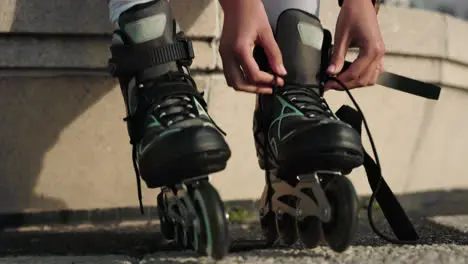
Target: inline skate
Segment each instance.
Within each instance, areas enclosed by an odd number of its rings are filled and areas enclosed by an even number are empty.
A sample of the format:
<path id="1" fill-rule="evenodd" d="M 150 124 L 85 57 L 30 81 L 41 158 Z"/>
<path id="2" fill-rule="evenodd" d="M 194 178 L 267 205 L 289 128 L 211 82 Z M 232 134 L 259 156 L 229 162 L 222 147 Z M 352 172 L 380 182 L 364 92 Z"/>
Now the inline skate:
<path id="1" fill-rule="evenodd" d="M 362 165 L 364 157 L 360 135 L 348 124 L 338 119 L 329 107 L 323 96 L 323 84 L 319 75 L 322 71 L 322 49 L 324 34 L 319 21 L 316 17 L 299 10 L 286 10 L 278 18 L 275 36 L 283 56 L 288 75 L 284 78 L 285 84 L 281 87 L 275 87 L 273 95 L 258 95 L 254 118 L 254 134 L 260 167 L 266 171 L 266 185 L 260 200 L 260 222 L 267 241 L 272 244 L 278 242 L 288 245 L 294 244 L 299 238 L 307 247 L 315 247 L 320 240 L 322 234 L 332 249 L 340 252 L 346 249 L 354 236 L 357 227 L 358 203 L 356 192 L 351 182 L 345 175 L 355 168 Z M 255 51 L 256 59 L 262 69 L 270 72 L 265 55 L 258 47 Z"/>
<path id="2" fill-rule="evenodd" d="M 218 259 L 227 254 L 229 246 L 228 224 L 223 203 L 216 189 L 209 183 L 208 174 L 223 171 L 231 155 L 231 151 L 224 138 L 222 130 L 218 127 L 207 112 L 207 106 L 202 94 L 197 91 L 196 84 L 190 75 L 189 68 L 194 57 L 191 41 L 186 38 L 173 17 L 169 1 L 157 0 L 135 6 L 121 14 L 118 21 L 118 28 L 114 33 L 111 49 L 112 57 L 109 61 L 109 69 L 113 76 L 118 77 L 125 101 L 128 116 L 126 120 L 131 143 L 133 147 L 132 156 L 137 179 L 140 207 L 143 213 L 140 176 L 149 188 L 162 188 L 157 200 L 161 231 L 165 237 L 186 248 L 190 248 L 201 254 Z"/>
<path id="3" fill-rule="evenodd" d="M 342 252 L 348 248 L 356 234 L 359 207 L 356 192 L 351 182 L 346 176 L 354 169 L 362 165 L 365 169 L 372 192 L 368 207 L 368 219 L 373 231 L 383 239 L 395 244 L 414 243 L 420 238 L 405 212 L 383 177 L 375 145 L 361 109 L 346 86 L 334 76 L 329 76 L 326 71 L 331 59 L 332 38 L 331 33 L 323 28 L 318 18 L 300 10 L 291 9 L 285 11 L 279 16 L 274 36 L 279 45 L 288 74 L 284 78 L 285 84 L 280 87 L 274 84 L 273 95 L 258 95 L 253 125 L 254 138 L 260 167 L 265 171 L 266 184 L 260 199 L 260 224 L 265 238 L 269 245 L 291 245 L 299 241 L 308 248 L 315 248 L 323 239 L 333 251 Z M 430 99 L 439 99 L 440 87 L 384 71 L 376 82 L 384 86 Z M 345 105 L 334 114 L 324 99 L 324 86 L 328 80 L 336 81 L 349 96 L 357 110 Z M 393 239 L 379 231 L 374 225 L 372 215 L 372 204 L 377 201 L 386 219 L 397 239 Z M 262 48 L 256 47 L 253 52 L 257 62 L 262 70 L 273 73 L 268 65 L 268 61 Z M 371 143 L 374 159 L 365 151 L 361 141 L 361 127 L 363 123 Z M 350 67 L 350 62 L 346 61 L 343 71 Z"/>

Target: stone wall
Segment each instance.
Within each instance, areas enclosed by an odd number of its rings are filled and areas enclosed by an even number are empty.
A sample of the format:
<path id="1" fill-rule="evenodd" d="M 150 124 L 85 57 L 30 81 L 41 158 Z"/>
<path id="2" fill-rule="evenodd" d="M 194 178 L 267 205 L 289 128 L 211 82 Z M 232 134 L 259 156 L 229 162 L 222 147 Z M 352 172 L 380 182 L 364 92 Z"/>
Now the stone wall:
<path id="1" fill-rule="evenodd" d="M 111 29 L 107 19 L 106 0 L 7 0 L 0 3 L 0 129 L 0 212 L 46 211 L 125 207 L 137 206 L 136 186 L 124 118 L 124 107 L 116 81 L 108 77 L 105 71 Z M 379 16 L 388 52 L 385 60 L 386 70 L 442 85 L 443 89 L 440 101 L 433 102 L 377 86 L 354 91 L 370 123 L 388 181 L 394 190 L 401 193 L 448 188 L 468 188 L 468 180 L 464 176 L 468 171 L 463 158 L 468 155 L 468 130 L 464 110 L 468 102 L 468 55 L 463 48 L 468 39 L 460 32 L 468 32 L 468 23 L 447 16 L 423 11 L 383 7 Z M 233 155 L 226 170 L 211 178 L 225 200 L 258 199 L 263 187 L 263 173 L 258 169 L 251 132 L 251 117 L 254 101 L 254 96 L 234 92 L 225 86 L 217 46 L 222 25 L 222 11 L 215 0 L 171 0 L 182 26 L 193 40 L 197 56 L 193 66 L 199 88 L 208 91 L 209 106 L 215 120 L 227 132 Z M 326 27 L 333 30 L 338 10 L 333 0 L 322 3 L 321 18 Z M 362 169 L 358 169 L 350 176 L 359 192 L 363 194 L 370 192 Z M 349 102 L 344 93 L 330 92 L 329 101 L 335 107 Z M 154 205 L 157 191 L 144 189 L 146 205 Z"/>
<path id="2" fill-rule="evenodd" d="M 467 20 L 468 20 L 468 2 L 464 0 L 449 0 L 451 1 L 443 0 L 386 0 L 381 2 L 383 2 L 387 5 L 417 8 L 420 9 L 437 11 Z"/>

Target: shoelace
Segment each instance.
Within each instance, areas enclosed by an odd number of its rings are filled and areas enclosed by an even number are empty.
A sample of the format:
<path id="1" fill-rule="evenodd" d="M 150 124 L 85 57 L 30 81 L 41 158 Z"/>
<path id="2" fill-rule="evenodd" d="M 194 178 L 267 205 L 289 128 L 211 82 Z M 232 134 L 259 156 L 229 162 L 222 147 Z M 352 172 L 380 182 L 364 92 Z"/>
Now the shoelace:
<path id="1" fill-rule="evenodd" d="M 190 95 L 182 94 L 177 94 L 163 98 L 159 104 L 155 104 L 150 98 L 144 98 L 148 101 L 149 109 L 153 108 L 152 113 L 164 126 L 170 126 L 181 121 L 191 118 L 197 118 L 198 111 L 196 109 L 195 103 Z M 137 182 L 137 188 L 140 211 L 144 215 L 144 210 L 143 203 L 140 174 L 137 163 L 137 148 L 136 142 L 132 142 L 132 160 Z M 164 77 L 170 79 L 168 81 L 176 79 L 180 80 L 184 79 L 189 81 L 194 87 L 196 83 L 190 75 L 180 72 L 171 72 Z M 226 134 L 209 116 L 209 121 L 225 136 Z M 140 117 L 136 117 L 134 113 L 124 118 L 124 122 L 134 118 L 142 118 Z M 203 92 L 198 96 L 203 97 Z"/>
<path id="2" fill-rule="evenodd" d="M 328 104 L 324 98 L 320 94 L 315 91 L 321 89 L 316 85 L 300 85 L 302 84 L 288 82 L 286 88 L 287 89 L 279 89 L 276 87 L 277 94 L 291 103 L 297 106 L 307 117 L 311 118 L 323 116 L 327 118 L 333 119 L 337 119 L 331 110 Z"/>
<path id="3" fill-rule="evenodd" d="M 382 174 L 380 173 L 378 182 L 374 192 L 371 194 L 367 208 L 367 212 L 369 224 L 371 228 L 378 236 L 387 241 L 394 244 L 416 244 L 418 241 L 403 241 L 391 238 L 392 237 L 387 236 L 377 229 L 373 217 L 373 212 L 372 208 L 375 202 L 376 196 L 381 186 L 383 178 Z M 345 84 L 334 76 L 326 76 L 327 81 L 334 81 L 338 83 L 346 93 L 361 116 L 367 135 L 369 139 L 376 164 L 381 172 L 381 167 L 375 144 L 366 119 L 359 105 Z M 265 162 L 265 173 L 266 183 L 268 186 L 268 194 L 269 200 L 271 197 L 271 190 L 272 185 L 270 177 L 270 171 L 268 159 L 269 152 L 269 148 L 268 144 L 263 144 L 264 152 L 265 157 L 263 158 L 268 162 Z M 277 80 L 278 76 L 274 75 L 275 77 L 273 85 L 273 94 L 277 94 L 279 92 Z M 271 203 L 269 203 L 270 211 L 272 210 Z M 285 83 L 285 85 L 291 85 L 290 83 Z M 305 90 L 308 87 L 303 86 Z M 326 103 L 322 97 L 322 100 Z M 292 84 L 297 85 L 299 84 Z"/>
<path id="4" fill-rule="evenodd" d="M 192 100 L 189 96 L 185 95 L 176 95 L 167 98 L 160 103 L 161 104 L 156 105 L 153 111 L 153 114 L 159 121 L 160 119 L 165 126 L 170 126 L 175 123 L 190 118 L 197 118 L 194 105 Z"/>

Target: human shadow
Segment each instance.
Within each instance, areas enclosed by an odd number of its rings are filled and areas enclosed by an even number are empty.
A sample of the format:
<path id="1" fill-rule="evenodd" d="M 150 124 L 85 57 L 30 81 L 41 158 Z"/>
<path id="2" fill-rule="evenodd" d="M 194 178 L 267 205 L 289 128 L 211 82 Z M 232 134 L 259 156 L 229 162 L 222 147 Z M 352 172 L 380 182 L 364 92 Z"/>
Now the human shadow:
<path id="1" fill-rule="evenodd" d="M 27 227 L 21 231 L 11 230 L 5 230 L 0 233 L 0 256 L 5 256 L 13 254 L 18 256 L 43 255 L 107 255 L 112 254 L 129 256 L 139 258 L 151 254 L 151 258 L 156 261 L 171 258 L 197 256 L 192 252 L 182 251 L 180 247 L 163 239 L 155 220 L 145 225 L 126 226 L 115 220 L 108 219 L 100 223 L 96 222 L 88 229 L 80 230 L 78 226 L 51 226 L 46 231 L 36 227 Z M 457 190 L 453 191 L 436 191 L 407 194 L 399 196 L 400 201 L 407 211 L 420 237 L 416 244 L 423 245 L 453 244 L 458 245 L 468 245 L 466 222 L 468 218 L 468 210 L 465 205 L 468 198 L 468 190 Z M 265 250 L 270 248 L 263 239 L 258 219 L 242 224 L 232 222 L 229 228 L 232 240 L 231 253 L 236 252 L 245 257 L 252 256 L 267 256 L 271 257 L 298 256 L 298 252 L 275 250 L 282 247 L 276 247 L 272 250 Z M 357 235 L 352 246 L 369 246 L 376 247 L 388 245 L 388 242 L 378 237 L 370 228 L 363 204 L 361 209 Z M 456 217 L 460 215 L 467 216 L 458 227 L 434 220 L 434 216 Z M 390 237 L 394 237 L 376 208 L 375 222 L 378 229 Z M 235 205 L 247 206 L 252 211 L 252 203 L 239 201 L 226 201 L 227 206 Z M 312 257 L 320 257 L 320 251 L 301 251 L 300 255 Z M 128 209 L 127 216 L 138 213 Z M 158 216 L 152 211 L 152 220 Z M 418 203 L 419 207 L 409 206 Z M 438 204 L 431 202 L 438 200 Z M 429 201 L 424 204 L 420 201 Z"/>
<path id="2" fill-rule="evenodd" d="M 175 259 L 182 257 L 197 257 L 196 253 L 192 252 L 164 239 L 160 232 L 158 225 L 149 225 L 144 227 L 121 229 L 117 228 L 113 229 L 65 230 L 35 230 L 16 232 L 0 232 L 0 257 L 7 256 L 86 256 L 117 255 L 133 257 L 139 259 L 148 255 L 153 261 Z M 270 248 L 262 238 L 258 223 L 251 223 L 251 227 L 238 233 L 234 232 L 236 236 L 232 241 L 230 253 L 236 253 L 245 257 L 296 257 L 300 256 L 307 257 L 323 257 L 321 251 L 288 251 L 278 250 L 286 247 L 278 246 Z M 468 245 L 465 233 L 457 229 L 425 220 L 419 220 L 415 222 L 419 232 L 423 227 L 422 239 L 416 244 L 423 245 L 451 244 L 460 245 Z M 388 245 L 389 243 L 377 237 L 370 231 L 364 218 L 359 222 L 359 231 L 352 246 L 367 246 L 376 247 Z M 303 249 L 302 245 L 298 244 L 292 248 Z M 256 239 L 244 238 L 256 235 Z"/>
<path id="3" fill-rule="evenodd" d="M 69 0 L 53 1 L 31 0 L 16 0 L 15 16 L 10 31 L 0 37 L 8 49 L 1 51 L 9 64 L 2 67 L 2 77 L 0 77 L 0 169 L 0 212 L 5 213 L 33 210 L 50 211 L 67 209 L 67 203 L 63 197 L 57 198 L 34 193 L 42 170 L 45 154 L 55 146 L 61 132 L 86 110 L 101 99 L 113 89 L 119 89 L 115 80 L 106 75 L 104 71 L 108 55 L 101 51 L 106 51 L 110 42 L 111 27 L 108 21 L 108 9 L 106 1 L 88 0 Z M 184 0 L 178 0 L 173 3 L 178 9 L 174 11 L 181 19 L 182 28 L 188 29 L 212 0 L 198 0 L 190 1 L 190 9 L 186 8 Z M 60 47 L 69 47 L 72 42 L 80 41 L 84 43 L 89 40 L 96 43 L 98 51 L 88 58 L 94 66 L 86 65 L 87 59 L 82 56 L 73 56 L 69 53 L 60 52 Z M 30 75 L 31 69 L 39 75 Z M 68 49 L 64 48 L 68 52 L 75 52 Z M 89 129 L 97 128 L 90 125 Z M 95 68 L 96 60 L 99 65 Z M 73 71 L 74 75 L 67 74 Z"/>

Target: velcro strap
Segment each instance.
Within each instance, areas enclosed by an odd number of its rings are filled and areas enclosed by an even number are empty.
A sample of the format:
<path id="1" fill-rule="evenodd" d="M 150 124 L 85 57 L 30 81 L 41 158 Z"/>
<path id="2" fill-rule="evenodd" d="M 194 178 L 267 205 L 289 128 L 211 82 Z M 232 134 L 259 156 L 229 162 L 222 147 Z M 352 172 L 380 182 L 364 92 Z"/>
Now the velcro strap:
<path id="1" fill-rule="evenodd" d="M 161 46 L 136 45 L 131 47 L 127 46 L 115 46 L 111 47 L 111 51 L 113 58 L 110 59 L 108 64 L 109 70 L 112 76 L 131 75 L 135 74 L 151 67 L 177 61 L 186 66 L 190 66 L 194 57 L 194 53 L 192 43 L 189 39 L 179 39 L 174 43 Z"/>
<path id="2" fill-rule="evenodd" d="M 377 84 L 400 91 L 419 96 L 429 99 L 438 100 L 440 95 L 441 89 L 440 87 L 432 84 L 423 82 L 405 77 L 400 75 L 388 72 L 383 72 L 377 80 Z M 342 72 L 346 71 L 350 66 L 352 62 L 346 61 L 345 62 Z"/>
<path id="3" fill-rule="evenodd" d="M 364 163 L 363 165 L 365 169 L 370 186 L 381 209 L 387 221 L 396 237 L 400 240 L 409 241 L 417 241 L 419 237 L 414 227 L 394 194 L 384 179 L 381 173 L 381 169 L 367 152 L 365 151 Z M 361 135 L 362 116 L 359 112 L 347 105 L 343 105 L 336 113 L 337 117 L 350 125 Z"/>

